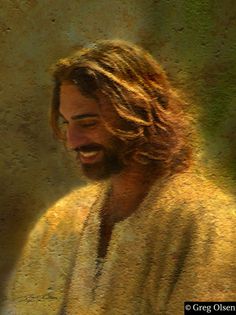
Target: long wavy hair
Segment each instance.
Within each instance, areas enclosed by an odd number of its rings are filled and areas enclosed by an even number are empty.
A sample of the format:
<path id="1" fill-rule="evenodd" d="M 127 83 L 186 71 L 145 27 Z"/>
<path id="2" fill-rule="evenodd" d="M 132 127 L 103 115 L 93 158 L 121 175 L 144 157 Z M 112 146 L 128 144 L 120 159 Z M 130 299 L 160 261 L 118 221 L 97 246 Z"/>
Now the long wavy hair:
<path id="1" fill-rule="evenodd" d="M 145 50 L 128 42 L 120 40 L 103 40 L 82 48 L 69 57 L 59 60 L 53 67 L 54 86 L 51 110 L 51 124 L 56 138 L 63 139 L 59 124 L 60 87 L 63 82 L 68 81 L 77 86 L 82 94 L 100 101 L 98 95 L 103 95 L 124 124 L 125 129 L 114 127 L 109 121 L 105 121 L 105 127 L 114 136 L 128 144 L 123 158 L 131 157 L 142 164 L 154 163 L 158 165 L 160 171 L 167 172 L 172 174 L 184 170 L 190 166 L 192 158 L 192 149 L 190 137 L 193 131 L 191 127 L 191 117 L 185 112 L 186 102 L 178 96 L 168 80 L 165 72 L 155 59 Z"/>

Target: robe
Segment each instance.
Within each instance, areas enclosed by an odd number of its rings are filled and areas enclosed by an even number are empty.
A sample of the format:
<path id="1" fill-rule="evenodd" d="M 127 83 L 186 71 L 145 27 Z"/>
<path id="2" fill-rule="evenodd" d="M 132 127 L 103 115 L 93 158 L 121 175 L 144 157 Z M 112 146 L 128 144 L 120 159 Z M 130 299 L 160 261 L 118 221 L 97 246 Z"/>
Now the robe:
<path id="1" fill-rule="evenodd" d="M 235 240 L 235 199 L 196 171 L 188 170 L 183 173 L 159 180 L 153 184 L 144 200 L 130 216 L 115 224 L 104 261 L 98 258 L 98 253 L 100 222 L 100 212 L 109 192 L 109 181 L 76 189 L 60 200 L 45 213 L 30 234 L 16 267 L 12 274 L 7 290 L 7 299 L 0 313 L 4 315 L 116 315 L 177 315 L 184 314 L 184 301 L 236 301 L 236 272 L 235 265 L 236 251 L 233 245 Z"/>

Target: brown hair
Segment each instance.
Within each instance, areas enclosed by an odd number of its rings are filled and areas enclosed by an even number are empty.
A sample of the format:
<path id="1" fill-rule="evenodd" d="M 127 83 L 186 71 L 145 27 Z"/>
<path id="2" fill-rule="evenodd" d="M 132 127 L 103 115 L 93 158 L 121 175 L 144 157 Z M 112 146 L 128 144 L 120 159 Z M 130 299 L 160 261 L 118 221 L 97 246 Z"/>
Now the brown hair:
<path id="1" fill-rule="evenodd" d="M 103 40 L 81 49 L 67 58 L 62 59 L 53 67 L 54 87 L 51 114 L 51 124 L 55 134 L 58 138 L 62 138 L 58 124 L 59 116 L 59 103 L 60 85 L 65 81 L 69 81 L 76 85 L 84 95 L 98 99 L 98 92 L 106 97 L 119 117 L 129 127 L 124 129 L 115 128 L 106 121 L 105 126 L 116 137 L 128 143 L 129 152 L 125 153 L 132 155 L 134 159 L 144 164 L 155 162 L 161 170 L 166 171 L 172 174 L 187 169 L 191 162 L 192 150 L 188 137 L 191 133 L 189 118 L 183 109 L 186 104 L 177 94 L 168 81 L 165 72 L 153 57 L 149 53 L 133 44 L 120 40 Z"/>

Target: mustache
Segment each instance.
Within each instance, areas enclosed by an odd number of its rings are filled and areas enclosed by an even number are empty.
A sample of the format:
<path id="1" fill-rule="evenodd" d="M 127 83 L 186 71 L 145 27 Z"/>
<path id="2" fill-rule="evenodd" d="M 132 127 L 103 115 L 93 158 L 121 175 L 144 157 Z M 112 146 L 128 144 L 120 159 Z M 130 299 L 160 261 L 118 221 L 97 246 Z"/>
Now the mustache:
<path id="1" fill-rule="evenodd" d="M 97 144 L 87 144 L 89 145 L 85 145 L 75 148 L 74 151 L 78 153 L 81 151 L 86 152 L 96 151 L 98 150 L 102 150 L 105 148 L 101 145 Z"/>

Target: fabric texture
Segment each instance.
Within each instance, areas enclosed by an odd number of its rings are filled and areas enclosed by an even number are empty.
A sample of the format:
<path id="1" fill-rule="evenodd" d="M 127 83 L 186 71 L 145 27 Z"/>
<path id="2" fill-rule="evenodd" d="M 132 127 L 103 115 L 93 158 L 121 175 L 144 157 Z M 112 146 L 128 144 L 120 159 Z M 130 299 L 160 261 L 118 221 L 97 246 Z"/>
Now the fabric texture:
<path id="1" fill-rule="evenodd" d="M 233 198 L 219 189 L 216 185 L 195 172 L 188 171 L 168 178 L 156 181 L 137 210 L 127 218 L 115 224 L 107 253 L 103 261 L 99 261 L 97 256 L 100 224 L 100 212 L 109 190 L 109 183 L 88 186 L 74 191 L 48 210 L 31 233 L 8 287 L 8 299 L 1 314 L 6 315 L 14 314 L 21 315 L 54 315 L 58 314 L 81 315 L 160 315 L 183 314 L 184 301 L 232 301 L 236 299 L 235 263 L 236 251 L 234 246 L 235 236 L 235 216 L 236 206 Z"/>

